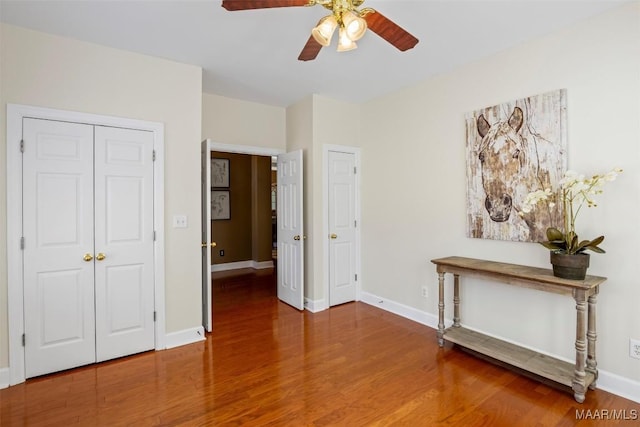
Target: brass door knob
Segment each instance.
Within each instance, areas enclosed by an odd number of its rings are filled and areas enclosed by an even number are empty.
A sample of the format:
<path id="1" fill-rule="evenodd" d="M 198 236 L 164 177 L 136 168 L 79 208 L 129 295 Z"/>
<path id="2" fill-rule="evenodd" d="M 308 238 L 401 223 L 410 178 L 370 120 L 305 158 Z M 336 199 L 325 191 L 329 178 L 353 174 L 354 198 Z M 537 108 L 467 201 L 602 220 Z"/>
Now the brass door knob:
<path id="1" fill-rule="evenodd" d="M 89 262 L 93 260 L 93 256 L 91 254 L 87 253 L 86 253 L 83 258 L 84 261 Z"/>
<path id="2" fill-rule="evenodd" d="M 106 257 L 107 256 L 103 253 L 98 253 L 96 257 L 96 260 L 101 261 L 105 259 Z"/>
<path id="3" fill-rule="evenodd" d="M 331 239 L 337 239 L 338 236 L 336 235 L 338 234 L 332 233 L 330 236 Z"/>
<path id="4" fill-rule="evenodd" d="M 213 248 L 217 246 L 217 243 L 215 242 L 211 242 L 210 245 L 211 248 Z M 202 248 L 205 248 L 207 246 L 206 242 L 203 242 L 201 245 Z"/>
<path id="5" fill-rule="evenodd" d="M 295 237 L 294 235 L 294 240 L 299 241 L 300 239 L 300 235 L 296 235 Z"/>

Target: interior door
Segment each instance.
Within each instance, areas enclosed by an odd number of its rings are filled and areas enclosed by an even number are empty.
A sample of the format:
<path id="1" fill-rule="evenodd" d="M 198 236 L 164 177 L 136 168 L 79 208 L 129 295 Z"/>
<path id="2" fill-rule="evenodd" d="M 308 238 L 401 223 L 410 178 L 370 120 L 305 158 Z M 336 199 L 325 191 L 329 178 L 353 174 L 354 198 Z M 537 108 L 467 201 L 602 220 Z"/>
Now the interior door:
<path id="1" fill-rule="evenodd" d="M 211 262 L 211 247 L 214 245 L 211 241 L 211 158 L 208 141 L 206 140 L 201 143 L 201 204 L 202 262 L 202 324 L 206 331 L 212 332 L 212 285 Z"/>
<path id="2" fill-rule="evenodd" d="M 153 203 L 153 133 L 148 131 L 95 126 L 95 248 L 96 330 L 96 358 L 98 362 L 152 349 L 155 343 L 154 324 L 154 279 L 153 274 L 154 252 Z"/>
<path id="3" fill-rule="evenodd" d="M 95 362 L 94 264 L 93 157 L 93 126 L 81 124 L 24 118 L 23 125 L 23 225 L 24 245 L 23 258 L 25 333 L 25 377 L 31 377 Z"/>
<path id="4" fill-rule="evenodd" d="M 277 269 L 278 273 L 277 277 L 278 285 L 277 295 L 280 300 L 300 310 L 304 309 L 304 239 L 305 241 L 303 222 L 303 161 L 302 150 L 278 155 L 277 177 Z"/>
<path id="5" fill-rule="evenodd" d="M 328 151 L 328 157 L 329 177 L 328 175 L 329 243 L 329 306 L 356 300 L 356 239 L 355 186 L 355 155 L 351 153 L 345 153 L 333 151 Z"/>

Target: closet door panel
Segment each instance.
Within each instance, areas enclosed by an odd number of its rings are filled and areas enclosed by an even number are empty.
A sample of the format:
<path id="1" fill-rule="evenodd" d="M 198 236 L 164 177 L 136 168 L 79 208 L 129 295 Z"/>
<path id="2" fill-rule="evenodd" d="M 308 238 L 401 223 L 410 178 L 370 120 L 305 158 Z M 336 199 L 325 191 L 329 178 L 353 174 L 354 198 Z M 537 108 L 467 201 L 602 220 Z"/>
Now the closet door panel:
<path id="1" fill-rule="evenodd" d="M 95 362 L 95 339 L 93 257 L 94 244 L 93 195 L 93 127 L 89 125 L 25 118 L 23 122 L 24 153 L 23 158 L 23 223 L 24 249 L 23 253 L 25 337 L 25 362 L 27 378 Z"/>
<path id="2" fill-rule="evenodd" d="M 151 132 L 117 128 L 95 127 L 95 171 L 96 295 L 96 349 L 98 362 L 104 360 L 153 349 L 155 344 L 154 329 L 154 307 L 153 262 L 154 256 L 153 231 L 153 136 Z"/>

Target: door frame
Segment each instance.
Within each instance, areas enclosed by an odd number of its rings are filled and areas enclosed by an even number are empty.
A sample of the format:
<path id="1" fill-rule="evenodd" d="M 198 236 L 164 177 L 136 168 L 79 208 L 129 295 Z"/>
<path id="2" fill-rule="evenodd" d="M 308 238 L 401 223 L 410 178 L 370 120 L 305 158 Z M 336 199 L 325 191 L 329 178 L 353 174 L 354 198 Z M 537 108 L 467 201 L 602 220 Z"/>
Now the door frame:
<path id="1" fill-rule="evenodd" d="M 355 183 L 355 219 L 357 223 L 355 232 L 356 262 L 355 270 L 357 275 L 356 288 L 356 301 L 361 301 L 362 285 L 361 262 L 361 173 L 361 149 L 357 147 L 329 144 L 323 144 L 322 182 L 324 187 L 323 196 L 322 220 L 323 222 L 323 250 L 324 256 L 323 262 L 324 282 L 323 286 L 324 290 L 324 300 L 323 309 L 328 309 L 330 306 L 330 270 L 329 219 L 329 152 L 340 152 L 354 155 L 354 164 L 356 168 Z"/>
<path id="2" fill-rule="evenodd" d="M 222 152 L 238 154 L 244 154 L 262 156 L 269 156 L 267 157 L 275 156 L 286 153 L 285 149 L 266 147 L 230 144 L 216 142 L 208 137 L 205 141 L 209 151 L 209 158 L 212 152 Z M 209 319 L 212 319 L 212 310 L 211 305 L 207 305 L 210 311 L 207 315 Z M 210 235 L 208 241 L 213 238 Z M 213 320 L 210 321 L 213 328 Z M 211 288 L 209 294 L 212 295 Z M 210 288 L 212 285 L 210 282 L 209 284 Z M 209 267 L 211 270 L 211 265 Z M 203 293 L 204 295 L 204 288 Z"/>
<path id="3" fill-rule="evenodd" d="M 165 323 L 165 294 L 164 225 L 164 127 L 162 123 L 86 113 L 16 104 L 7 104 L 7 202 L 7 225 L 7 268 L 8 290 L 9 362 L 10 385 L 14 385 L 25 381 L 25 349 L 22 345 L 22 336 L 24 332 L 24 308 L 21 240 L 22 236 L 22 163 L 20 144 L 22 136 L 22 122 L 25 117 L 40 119 L 81 123 L 93 125 L 126 128 L 153 132 L 155 156 L 154 169 L 154 227 L 155 231 L 154 254 L 154 288 L 155 298 L 154 303 L 156 315 L 155 328 L 155 349 L 160 350 L 166 348 Z"/>

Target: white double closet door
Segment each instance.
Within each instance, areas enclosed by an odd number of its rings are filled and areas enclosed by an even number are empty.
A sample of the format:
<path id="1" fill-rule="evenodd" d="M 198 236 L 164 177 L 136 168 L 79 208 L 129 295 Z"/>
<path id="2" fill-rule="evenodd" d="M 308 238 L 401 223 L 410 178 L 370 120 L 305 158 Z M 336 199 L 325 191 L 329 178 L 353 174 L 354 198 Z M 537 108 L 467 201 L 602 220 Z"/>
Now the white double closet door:
<path id="1" fill-rule="evenodd" d="M 25 118 L 23 122 L 23 232 L 24 240 L 23 259 L 26 377 L 31 377 L 153 349 L 155 343 L 154 324 L 153 132 L 38 119 Z"/>

